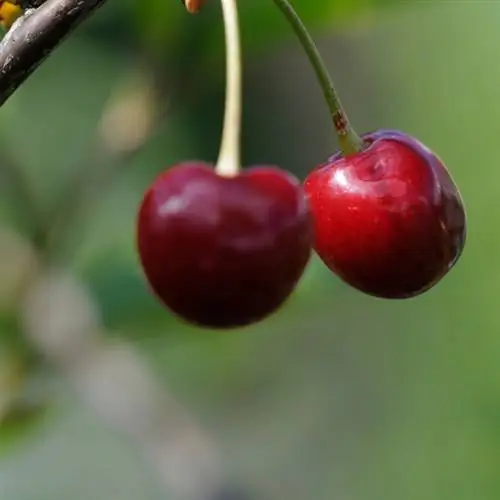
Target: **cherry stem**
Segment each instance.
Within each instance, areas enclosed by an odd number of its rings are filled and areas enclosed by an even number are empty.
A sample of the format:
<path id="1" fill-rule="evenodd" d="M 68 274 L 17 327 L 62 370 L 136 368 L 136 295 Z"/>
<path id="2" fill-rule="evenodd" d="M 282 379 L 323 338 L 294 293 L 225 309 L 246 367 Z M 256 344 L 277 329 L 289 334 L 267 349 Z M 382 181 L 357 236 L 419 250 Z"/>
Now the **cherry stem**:
<path id="1" fill-rule="evenodd" d="M 312 66 L 315 72 L 331 114 L 336 133 L 342 153 L 345 155 L 353 154 L 363 150 L 364 146 L 363 140 L 359 136 L 352 127 L 347 116 L 326 66 L 315 43 L 301 19 L 288 0 L 272 0 L 282 12 L 294 31 L 303 47 Z"/>
<path id="2" fill-rule="evenodd" d="M 226 85 L 225 108 L 221 143 L 216 168 L 218 174 L 226 176 L 234 176 L 238 174 L 240 167 L 241 150 L 240 152 L 242 101 L 242 75 L 241 48 L 237 0 L 221 0 L 224 23 L 226 51 Z"/>

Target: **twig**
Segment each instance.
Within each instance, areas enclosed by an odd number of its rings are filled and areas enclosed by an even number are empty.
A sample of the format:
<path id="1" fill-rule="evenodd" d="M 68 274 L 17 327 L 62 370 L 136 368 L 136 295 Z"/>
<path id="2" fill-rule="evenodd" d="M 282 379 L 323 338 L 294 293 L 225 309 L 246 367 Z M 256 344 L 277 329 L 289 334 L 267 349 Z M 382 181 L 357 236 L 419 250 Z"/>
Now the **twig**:
<path id="1" fill-rule="evenodd" d="M 53 51 L 65 37 L 93 12 L 108 0 L 48 0 L 39 7 L 26 11 L 25 15 L 16 21 L 0 44 L 0 106 L 4 103 L 14 92 L 40 65 Z"/>
<path id="2" fill-rule="evenodd" d="M 27 337 L 38 350 L 78 392 L 83 401 L 115 429 L 120 431 L 135 443 L 155 470 L 160 481 L 167 490 L 195 500 L 241 500 L 245 498 L 239 491 L 232 491 L 226 483 L 221 458 L 213 440 L 183 406 L 154 378 L 145 362 L 132 346 L 123 340 L 111 340 L 107 338 L 100 321 L 97 305 L 77 279 L 62 271 L 42 271 L 30 285 L 21 305 L 21 324 Z"/>

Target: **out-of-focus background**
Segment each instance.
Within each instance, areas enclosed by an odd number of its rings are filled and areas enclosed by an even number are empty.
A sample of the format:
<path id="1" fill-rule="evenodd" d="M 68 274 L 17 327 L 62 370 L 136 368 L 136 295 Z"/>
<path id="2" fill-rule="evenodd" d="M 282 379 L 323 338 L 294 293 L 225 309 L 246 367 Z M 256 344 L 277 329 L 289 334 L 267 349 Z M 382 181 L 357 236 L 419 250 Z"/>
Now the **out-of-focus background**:
<path id="1" fill-rule="evenodd" d="M 315 258 L 293 297 L 276 315 L 258 325 L 240 331 L 213 333 L 182 325 L 150 296 L 139 268 L 135 248 L 135 216 L 142 192 L 158 171 L 178 161 L 195 158 L 216 159 L 224 99 L 224 50 L 218 1 L 212 0 L 200 16 L 189 16 L 177 0 L 111 0 L 49 59 L 0 111 L 0 499 L 5 500 L 151 500 L 183 498 L 181 483 L 191 484 L 189 466 L 173 469 L 167 461 L 158 467 L 173 474 L 163 481 L 152 465 L 164 455 L 154 452 L 154 432 L 139 429 L 144 385 L 131 383 L 148 371 L 166 397 L 162 422 L 175 460 L 190 446 L 184 416 L 217 449 L 227 482 L 242 487 L 255 499 L 322 500 L 497 500 L 500 496 L 500 268 L 499 159 L 498 144 L 500 108 L 499 2 L 410 0 L 297 0 L 293 3 L 312 29 L 358 132 L 397 127 L 418 137 L 442 157 L 460 187 L 468 212 L 468 242 L 460 263 L 434 290 L 414 300 L 390 302 L 366 297 L 336 280 Z M 240 0 L 245 59 L 244 163 L 276 163 L 302 177 L 336 148 L 326 107 L 303 52 L 271 0 Z M 107 343 L 132 349 L 141 373 L 110 369 L 113 356 L 98 358 Z"/>

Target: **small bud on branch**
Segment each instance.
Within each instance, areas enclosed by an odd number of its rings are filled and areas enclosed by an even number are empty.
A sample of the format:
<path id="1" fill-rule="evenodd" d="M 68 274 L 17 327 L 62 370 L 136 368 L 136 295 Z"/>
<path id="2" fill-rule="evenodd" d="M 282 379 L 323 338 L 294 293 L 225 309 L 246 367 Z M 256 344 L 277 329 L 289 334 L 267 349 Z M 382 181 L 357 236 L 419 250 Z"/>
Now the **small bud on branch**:
<path id="1" fill-rule="evenodd" d="M 189 12 L 195 14 L 193 13 L 198 13 L 201 8 L 202 7 L 206 0 L 183 0 L 183 2 Z"/>

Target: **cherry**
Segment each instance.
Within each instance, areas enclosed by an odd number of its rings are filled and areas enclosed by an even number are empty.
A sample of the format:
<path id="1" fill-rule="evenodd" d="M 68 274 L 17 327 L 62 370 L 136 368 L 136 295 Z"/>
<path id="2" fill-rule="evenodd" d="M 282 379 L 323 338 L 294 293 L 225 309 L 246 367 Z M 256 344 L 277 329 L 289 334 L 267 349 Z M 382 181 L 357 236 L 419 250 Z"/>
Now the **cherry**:
<path id="1" fill-rule="evenodd" d="M 461 255 L 466 237 L 466 217 L 461 196 L 445 166 L 438 157 L 416 139 L 398 131 L 382 130 L 363 136 L 365 147 L 361 152 L 343 156 L 339 152 L 310 173 L 304 184 L 314 219 L 315 235 L 315 250 L 327 266 L 348 284 L 371 295 L 386 298 L 408 298 L 425 292 L 446 275 Z"/>
<path id="2" fill-rule="evenodd" d="M 161 173 L 146 192 L 139 211 L 137 233 L 139 255 L 143 269 L 152 289 L 165 306 L 185 320 L 208 328 L 227 328 L 245 326 L 260 320 L 274 312 L 291 294 L 308 263 L 312 246 L 312 222 L 302 186 L 293 175 L 276 167 L 266 166 L 252 167 L 240 173 L 240 150 L 242 75 L 237 0 L 221 0 L 226 44 L 226 98 L 222 138 L 216 166 L 201 162 L 181 163 Z M 186 3 L 190 7 L 202 5 L 199 0 Z"/>
<path id="3" fill-rule="evenodd" d="M 234 176 L 219 175 L 207 162 L 182 163 L 159 174 L 145 195 L 139 212 L 137 233 L 140 258 L 145 273 L 153 290 L 165 306 L 187 321 L 209 328 L 226 328 L 244 326 L 266 317 L 278 308 L 291 293 L 302 274 L 310 256 L 312 240 L 312 221 L 300 182 L 292 175 L 278 168 L 265 166 L 249 168 Z"/>

